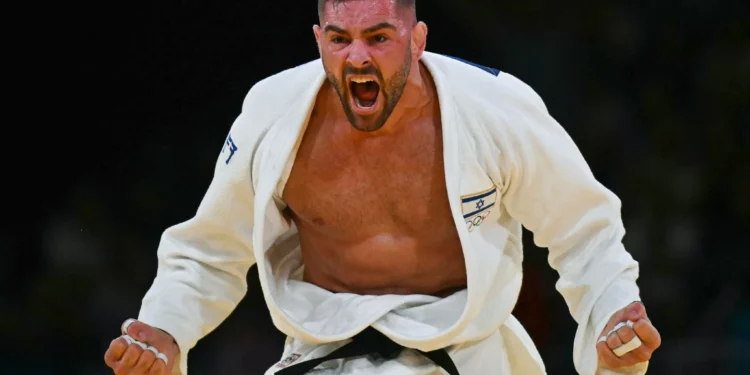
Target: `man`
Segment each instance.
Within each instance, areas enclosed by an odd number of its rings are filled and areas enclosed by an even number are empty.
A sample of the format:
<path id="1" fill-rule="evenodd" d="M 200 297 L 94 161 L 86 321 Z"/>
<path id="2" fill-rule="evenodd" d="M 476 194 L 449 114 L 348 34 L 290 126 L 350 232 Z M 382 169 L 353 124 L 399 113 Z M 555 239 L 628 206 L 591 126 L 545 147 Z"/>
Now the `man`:
<path id="1" fill-rule="evenodd" d="M 575 366 L 580 374 L 609 373 L 642 374 L 661 338 L 646 316 L 637 285 L 638 265 L 622 246 L 623 230 L 617 198 L 596 181 L 571 139 L 551 117 L 534 91 L 512 76 L 425 51 L 427 26 L 416 20 L 414 0 L 319 1 L 320 25 L 313 28 L 322 58 L 271 77 L 252 87 L 216 164 L 215 176 L 195 217 L 165 231 L 158 251 L 159 271 L 143 302 L 138 321 L 126 321 L 122 337 L 113 341 L 104 358 L 116 374 L 187 374 L 187 351 L 225 319 L 245 294 L 247 269 L 257 262 L 266 304 L 277 328 L 288 336 L 282 359 L 265 374 L 303 374 L 315 368 L 315 374 L 543 374 L 546 370 L 530 338 L 511 314 L 521 287 L 521 224 L 533 231 L 537 244 L 550 250 L 549 262 L 561 275 L 557 285 L 579 326 L 574 345 Z"/>

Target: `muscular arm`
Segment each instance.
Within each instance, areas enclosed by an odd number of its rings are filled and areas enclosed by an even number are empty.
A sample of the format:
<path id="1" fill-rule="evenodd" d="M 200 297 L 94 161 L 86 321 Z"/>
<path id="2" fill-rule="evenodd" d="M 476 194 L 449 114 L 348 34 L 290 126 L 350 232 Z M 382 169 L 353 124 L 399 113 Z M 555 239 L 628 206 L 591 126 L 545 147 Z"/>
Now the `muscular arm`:
<path id="1" fill-rule="evenodd" d="M 507 119 L 514 121 L 508 125 L 503 167 L 507 179 L 503 187 L 503 201 L 509 213 L 533 233 L 536 245 L 549 248 L 549 264 L 561 275 L 555 287 L 563 296 L 578 327 L 574 344 L 574 361 L 579 374 L 594 374 L 598 366 L 596 347 L 596 340 L 612 315 L 633 301 L 640 300 L 638 287 L 636 283 L 639 271 L 638 264 L 624 248 L 622 241 L 625 232 L 620 213 L 620 200 L 596 180 L 572 139 L 548 113 L 542 101 L 531 88 L 508 74 L 500 74 L 501 84 L 506 86 L 507 97 L 498 99 L 510 102 L 511 112 Z M 638 370 L 646 371 L 643 363 Z"/>
<path id="2" fill-rule="evenodd" d="M 247 292 L 246 276 L 249 269 L 255 262 L 252 249 L 253 211 L 253 189 L 250 177 L 250 161 L 251 145 L 242 142 L 248 140 L 246 118 L 241 114 L 237 119 L 216 163 L 214 177 L 194 217 L 187 221 L 169 228 L 163 233 L 158 250 L 158 271 L 151 287 L 144 298 L 138 319 L 147 324 L 159 328 L 173 336 L 180 349 L 179 365 L 174 367 L 173 374 L 185 374 L 187 370 L 187 352 L 202 338 L 218 326 L 234 309 Z"/>

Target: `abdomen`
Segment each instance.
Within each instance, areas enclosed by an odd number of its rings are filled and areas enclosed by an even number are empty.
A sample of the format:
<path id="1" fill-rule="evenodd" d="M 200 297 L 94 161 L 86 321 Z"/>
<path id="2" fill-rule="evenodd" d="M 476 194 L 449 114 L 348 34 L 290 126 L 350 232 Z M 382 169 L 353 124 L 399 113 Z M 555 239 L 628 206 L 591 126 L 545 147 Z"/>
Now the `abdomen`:
<path id="1" fill-rule="evenodd" d="M 359 294 L 424 294 L 437 295 L 448 289 L 464 288 L 466 281 L 465 266 L 462 249 L 452 219 L 448 218 L 450 222 L 435 226 L 431 229 L 423 228 L 419 231 L 405 230 L 399 227 L 385 228 L 381 225 L 373 226 L 381 230 L 366 230 L 358 231 L 362 236 L 341 235 L 334 236 L 324 233 L 331 229 L 320 230 L 317 225 L 296 219 L 305 267 L 305 280 L 334 292 L 347 292 Z"/>

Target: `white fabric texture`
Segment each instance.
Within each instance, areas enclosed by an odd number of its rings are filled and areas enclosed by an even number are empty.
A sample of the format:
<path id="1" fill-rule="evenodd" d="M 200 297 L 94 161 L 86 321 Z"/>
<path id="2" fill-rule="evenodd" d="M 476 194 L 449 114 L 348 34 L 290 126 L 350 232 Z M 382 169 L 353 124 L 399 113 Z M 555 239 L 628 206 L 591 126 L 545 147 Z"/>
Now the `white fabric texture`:
<path id="1" fill-rule="evenodd" d="M 172 334 L 181 350 L 174 373 L 187 375 L 187 356 L 190 349 L 224 320 L 244 296 L 247 288 L 245 278 L 249 267 L 257 264 L 266 305 L 277 329 L 295 340 L 322 347 L 345 340 L 371 325 L 401 345 L 426 351 L 483 340 L 500 332 L 512 374 L 545 374 L 544 366 L 529 336 L 511 315 L 520 291 L 522 276 L 521 225 L 533 232 L 536 244 L 549 249 L 549 264 L 561 275 L 556 285 L 578 326 L 574 342 L 573 360 L 579 374 L 597 374 L 596 342 L 610 315 L 638 298 L 638 264 L 622 246 L 623 229 L 619 199 L 596 180 L 571 138 L 547 111 L 541 99 L 530 87 L 506 72 L 496 76 L 449 57 L 426 52 L 421 60 L 433 77 L 440 101 L 445 171 L 449 203 L 464 252 L 468 289 L 444 299 L 426 296 L 367 296 L 331 293 L 300 281 L 297 276 L 302 266 L 295 226 L 282 212 L 285 206 L 281 196 L 318 92 L 326 77 L 320 59 L 285 71 L 261 81 L 251 89 L 217 161 L 214 177 L 194 217 L 164 231 L 158 250 L 159 269 L 152 286 L 144 298 L 138 319 Z M 476 199 L 489 191 L 492 201 L 473 213 L 463 200 Z M 644 374 L 646 363 L 633 370 L 609 373 Z"/>

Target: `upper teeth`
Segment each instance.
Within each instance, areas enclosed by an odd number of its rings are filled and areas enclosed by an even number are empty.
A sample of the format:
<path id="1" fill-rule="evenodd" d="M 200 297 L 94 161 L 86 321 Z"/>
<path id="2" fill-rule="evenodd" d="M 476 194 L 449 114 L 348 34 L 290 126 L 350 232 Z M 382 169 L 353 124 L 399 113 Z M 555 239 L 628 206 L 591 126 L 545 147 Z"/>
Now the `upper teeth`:
<path id="1" fill-rule="evenodd" d="M 352 81 L 357 83 L 361 83 L 374 82 L 374 80 L 370 78 L 352 78 Z"/>

